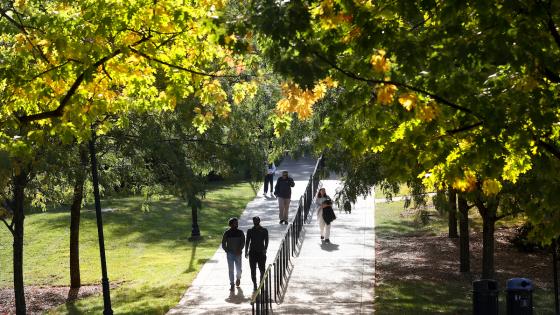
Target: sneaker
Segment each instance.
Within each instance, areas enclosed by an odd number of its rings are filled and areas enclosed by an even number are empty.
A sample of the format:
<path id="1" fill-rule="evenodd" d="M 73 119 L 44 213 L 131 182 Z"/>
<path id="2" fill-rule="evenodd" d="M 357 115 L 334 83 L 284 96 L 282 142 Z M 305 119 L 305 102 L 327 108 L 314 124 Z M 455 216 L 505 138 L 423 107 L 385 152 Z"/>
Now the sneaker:
<path id="1" fill-rule="evenodd" d="M 237 279 L 236 282 L 236 286 L 239 287 L 240 285 L 240 279 Z"/>
<path id="2" fill-rule="evenodd" d="M 324 240 L 324 236 L 319 237 L 322 239 L 320 240 Z"/>
<path id="3" fill-rule="evenodd" d="M 284 220 L 280 220 L 279 223 L 279 224 L 283 224 L 284 222 Z"/>
<path id="4" fill-rule="evenodd" d="M 329 239 L 325 239 L 325 243 L 330 243 L 330 240 Z"/>
<path id="5" fill-rule="evenodd" d="M 287 225 L 289 224 L 287 220 L 284 220 L 284 224 Z"/>

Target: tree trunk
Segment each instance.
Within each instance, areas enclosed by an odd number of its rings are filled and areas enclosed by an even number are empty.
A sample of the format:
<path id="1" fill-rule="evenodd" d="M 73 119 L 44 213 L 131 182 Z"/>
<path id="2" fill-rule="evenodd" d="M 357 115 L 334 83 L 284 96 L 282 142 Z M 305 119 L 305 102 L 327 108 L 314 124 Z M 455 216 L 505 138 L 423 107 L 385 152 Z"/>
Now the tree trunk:
<path id="1" fill-rule="evenodd" d="M 13 257 L 13 267 L 14 289 L 16 309 L 16 315 L 22 315 L 26 314 L 26 306 L 24 285 L 23 272 L 23 255 L 24 233 L 24 199 L 25 187 L 27 182 L 26 173 L 22 171 L 14 177 L 14 224 Z"/>
<path id="2" fill-rule="evenodd" d="M 494 259 L 495 239 L 494 235 L 496 218 L 499 199 L 491 198 L 486 199 L 486 203 L 479 197 L 475 198 L 475 202 L 483 221 L 483 234 L 482 239 L 483 243 L 482 272 L 482 279 L 492 279 L 494 276 Z"/>
<path id="3" fill-rule="evenodd" d="M 456 192 L 453 188 L 449 188 L 448 193 L 449 206 L 448 221 L 448 234 L 449 238 L 457 238 L 458 236 L 457 225 L 457 196 Z"/>
<path id="4" fill-rule="evenodd" d="M 83 197 L 83 189 L 85 180 L 87 163 L 88 163 L 87 148 L 83 145 L 79 145 L 80 164 L 78 168 L 75 179 L 73 199 L 70 210 L 71 214 L 70 233 L 70 284 L 71 288 L 79 288 L 81 285 L 80 264 L 79 257 L 79 237 L 80 215 L 81 208 Z"/>
<path id="5" fill-rule="evenodd" d="M 460 272 L 470 272 L 470 248 L 469 233 L 468 210 L 468 205 L 466 199 L 459 194 L 458 197 L 459 222 L 460 238 L 459 242 L 460 252 Z"/>
<path id="6" fill-rule="evenodd" d="M 483 246 L 482 269 L 482 279 L 492 279 L 494 275 L 494 256 L 495 240 L 494 236 L 495 224 L 495 212 L 488 208 L 487 215 L 483 217 Z"/>

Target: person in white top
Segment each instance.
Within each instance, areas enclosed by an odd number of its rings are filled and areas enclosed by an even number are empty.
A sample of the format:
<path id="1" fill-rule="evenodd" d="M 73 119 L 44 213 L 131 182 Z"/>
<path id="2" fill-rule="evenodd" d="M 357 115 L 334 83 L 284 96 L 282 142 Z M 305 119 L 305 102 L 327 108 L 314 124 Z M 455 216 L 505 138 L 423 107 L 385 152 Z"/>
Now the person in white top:
<path id="1" fill-rule="evenodd" d="M 326 193 L 326 192 L 325 188 L 320 188 L 315 198 L 314 203 L 316 207 L 317 217 L 319 223 L 321 238 L 321 240 L 328 239 L 329 239 L 330 233 L 330 225 L 327 225 L 323 218 L 322 212 L 323 208 L 322 205 L 325 200 L 330 199 L 330 198 Z"/>
<path id="2" fill-rule="evenodd" d="M 263 192 L 264 197 L 267 197 L 268 189 L 268 185 L 270 185 L 270 197 L 274 197 L 273 183 L 274 179 L 274 175 L 276 171 L 276 167 L 274 163 L 274 162 L 270 163 L 267 163 L 265 169 L 264 190 L 264 194 Z"/>

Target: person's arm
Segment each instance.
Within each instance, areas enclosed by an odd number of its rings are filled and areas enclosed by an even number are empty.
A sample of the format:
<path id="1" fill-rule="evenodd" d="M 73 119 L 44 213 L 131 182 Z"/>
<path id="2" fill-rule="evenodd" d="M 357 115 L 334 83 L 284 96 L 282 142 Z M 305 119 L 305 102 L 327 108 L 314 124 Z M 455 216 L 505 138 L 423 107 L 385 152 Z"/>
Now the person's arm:
<path id="1" fill-rule="evenodd" d="M 272 163 L 272 173 L 273 175 L 276 171 L 276 167 L 274 163 Z"/>
<path id="2" fill-rule="evenodd" d="M 295 182 L 294 182 L 293 178 L 289 177 L 289 179 L 290 187 L 294 187 L 295 186 Z"/>
<path id="3" fill-rule="evenodd" d="M 278 184 L 280 180 L 280 178 L 278 178 L 274 188 L 274 194 L 276 197 L 278 189 Z"/>
<path id="4" fill-rule="evenodd" d="M 248 251 L 252 236 L 252 229 L 249 229 L 247 232 L 247 237 L 245 243 L 245 257 L 248 257 Z"/>
<path id="5" fill-rule="evenodd" d="M 227 252 L 227 238 L 226 236 L 227 232 L 228 231 L 224 232 L 222 239 L 222 249 Z"/>
<path id="6" fill-rule="evenodd" d="M 265 231 L 265 241 L 264 239 L 265 244 L 264 249 L 265 249 L 265 253 L 266 253 L 268 246 L 269 242 L 269 238 L 268 231 L 267 229 L 263 230 Z"/>

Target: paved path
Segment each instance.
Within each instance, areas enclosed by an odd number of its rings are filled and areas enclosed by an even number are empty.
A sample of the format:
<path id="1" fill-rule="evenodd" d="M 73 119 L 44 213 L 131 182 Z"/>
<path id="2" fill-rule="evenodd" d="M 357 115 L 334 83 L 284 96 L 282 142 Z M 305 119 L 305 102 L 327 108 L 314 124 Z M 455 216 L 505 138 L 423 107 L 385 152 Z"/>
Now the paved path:
<path id="1" fill-rule="evenodd" d="M 289 282 L 285 297 L 280 305 L 273 304 L 274 314 L 373 314 L 374 290 L 375 276 L 374 272 L 375 258 L 374 215 L 374 197 L 363 200 L 359 200 L 353 207 L 351 214 L 340 213 L 336 210 L 337 219 L 332 223 L 330 239 L 331 244 L 322 243 L 316 216 L 314 214 L 312 223 L 305 226 L 305 236 L 299 257 L 293 260 L 294 267 Z M 339 183 L 337 180 L 323 180 L 321 183 L 331 197 L 334 197 L 334 192 Z"/>
<path id="2" fill-rule="evenodd" d="M 214 255 L 203 267 L 178 304 L 172 309 L 167 314 L 251 314 L 250 300 L 253 286 L 251 281 L 248 260 L 243 258 L 242 266 L 243 272 L 241 286 L 233 292 L 229 292 L 229 282 L 226 255 L 220 247 Z M 239 221 L 239 228 L 246 232 L 248 228 L 253 226 L 252 217 L 260 215 L 261 225 L 269 229 L 269 244 L 267 265 L 272 262 L 278 250 L 281 240 L 288 225 L 279 225 L 278 204 L 276 198 L 263 198 L 261 187 L 257 197 L 248 204 Z M 292 201 L 290 205 L 289 221 L 292 221 L 296 213 L 299 199 L 304 192 L 310 176 L 315 168 L 316 159 L 306 158 L 295 160 L 286 158 L 278 168 L 277 175 L 283 170 L 288 170 L 290 175 L 295 180 L 295 186 L 292 190 Z M 224 218 L 224 229 L 227 228 L 227 218 Z"/>
<path id="3" fill-rule="evenodd" d="M 322 244 L 315 212 L 311 224 L 305 225 L 304 239 L 299 256 L 292 258 L 293 267 L 286 294 L 281 304 L 273 304 L 273 314 L 373 314 L 374 260 L 375 255 L 374 224 L 374 198 L 359 200 L 354 206 L 351 214 L 340 213 L 336 209 L 337 219 L 333 224 L 330 238 L 332 244 Z M 214 256 L 203 267 L 177 306 L 170 310 L 168 314 L 251 314 L 250 301 L 252 290 L 248 260 L 243 259 L 243 275 L 240 288 L 230 293 L 225 253 L 219 248 Z M 270 239 L 267 267 L 275 257 L 282 237 L 288 225 L 279 225 L 277 200 L 262 198 L 262 187 L 258 197 L 249 203 L 240 220 L 240 228 L 245 231 L 252 226 L 251 218 L 256 215 L 261 216 L 262 225 L 269 229 Z M 299 198 L 303 193 L 316 161 L 311 159 L 285 160 L 278 169 L 287 170 L 297 183 L 293 190 L 290 211 L 290 223 L 295 214 Z M 320 185 L 327 188 L 327 192 L 332 198 L 339 181 L 334 179 L 322 180 Z"/>

